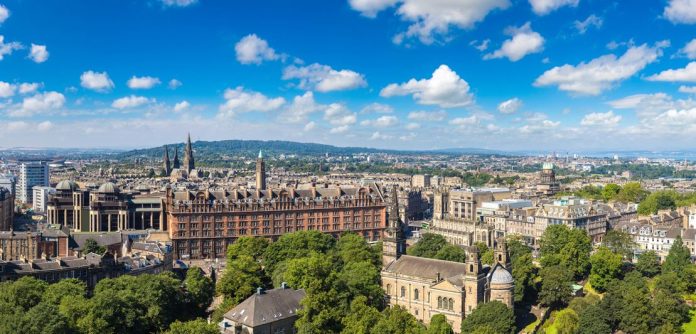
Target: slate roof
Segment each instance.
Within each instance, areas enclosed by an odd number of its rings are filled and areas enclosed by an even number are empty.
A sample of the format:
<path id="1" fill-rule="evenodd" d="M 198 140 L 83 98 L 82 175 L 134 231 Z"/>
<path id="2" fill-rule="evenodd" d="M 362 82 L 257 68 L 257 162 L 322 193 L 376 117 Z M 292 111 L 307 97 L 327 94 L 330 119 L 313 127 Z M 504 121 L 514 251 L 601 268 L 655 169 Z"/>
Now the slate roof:
<path id="1" fill-rule="evenodd" d="M 443 260 L 426 258 L 406 255 L 402 255 L 398 259 L 387 266 L 384 270 L 385 272 L 396 273 L 415 277 L 419 277 L 436 280 L 439 272 L 441 278 L 449 278 L 465 274 L 467 265 L 463 263 Z"/>
<path id="2" fill-rule="evenodd" d="M 297 312 L 301 309 L 300 301 L 304 298 L 306 294 L 304 290 L 296 290 L 288 288 L 283 288 L 264 291 L 260 293 L 256 293 L 245 300 L 224 315 L 225 319 L 250 327 L 255 327 L 287 318 L 297 316 Z"/>

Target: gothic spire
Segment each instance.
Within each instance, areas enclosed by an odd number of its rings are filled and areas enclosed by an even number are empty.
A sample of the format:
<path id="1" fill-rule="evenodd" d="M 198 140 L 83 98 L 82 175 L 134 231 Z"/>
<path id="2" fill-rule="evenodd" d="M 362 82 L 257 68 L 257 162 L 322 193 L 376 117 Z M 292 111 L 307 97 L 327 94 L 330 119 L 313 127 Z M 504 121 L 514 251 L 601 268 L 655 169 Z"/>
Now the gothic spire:
<path id="1" fill-rule="evenodd" d="M 190 133 L 188 133 L 185 149 L 184 164 L 188 175 L 191 171 L 191 170 L 195 169 L 195 165 L 192 148 Z"/>
<path id="2" fill-rule="evenodd" d="M 165 176 L 169 176 L 171 172 L 171 168 L 167 145 L 164 145 L 164 146 L 163 167 L 165 172 Z"/>

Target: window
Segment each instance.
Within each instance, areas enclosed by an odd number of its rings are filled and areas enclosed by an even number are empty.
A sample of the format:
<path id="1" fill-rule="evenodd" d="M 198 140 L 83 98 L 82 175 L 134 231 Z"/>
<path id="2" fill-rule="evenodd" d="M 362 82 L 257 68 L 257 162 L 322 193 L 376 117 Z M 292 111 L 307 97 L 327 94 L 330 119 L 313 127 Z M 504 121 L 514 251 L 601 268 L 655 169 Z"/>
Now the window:
<path id="1" fill-rule="evenodd" d="M 454 300 L 451 298 L 449 298 L 448 309 L 451 311 L 453 311 L 454 307 Z"/>
<path id="2" fill-rule="evenodd" d="M 416 289 L 414 291 L 414 300 L 419 300 L 419 291 L 420 290 Z"/>
<path id="3" fill-rule="evenodd" d="M 404 298 L 405 298 L 406 294 L 406 288 L 402 286 L 401 289 L 401 297 Z"/>
<path id="4" fill-rule="evenodd" d="M 443 308 L 442 303 L 443 303 L 442 298 L 443 297 L 438 297 L 438 304 L 437 308 L 440 309 L 442 309 Z"/>
<path id="5" fill-rule="evenodd" d="M 389 284 L 387 284 L 387 290 L 386 288 L 387 295 L 391 295 L 391 285 Z"/>

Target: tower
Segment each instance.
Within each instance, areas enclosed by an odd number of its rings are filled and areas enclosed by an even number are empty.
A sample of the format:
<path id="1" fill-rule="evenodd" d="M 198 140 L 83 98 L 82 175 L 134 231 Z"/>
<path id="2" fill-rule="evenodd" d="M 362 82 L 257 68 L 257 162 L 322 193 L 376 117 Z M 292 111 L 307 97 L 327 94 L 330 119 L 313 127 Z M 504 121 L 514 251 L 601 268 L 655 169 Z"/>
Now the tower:
<path id="1" fill-rule="evenodd" d="M 383 266 L 385 267 L 400 257 L 405 251 L 406 242 L 405 241 L 403 227 L 403 222 L 399 219 L 398 199 L 397 188 L 395 185 L 391 190 L 388 217 L 388 225 L 384 232 L 383 243 L 383 253 L 382 257 Z"/>
<path id="2" fill-rule="evenodd" d="M 168 148 L 165 144 L 164 149 L 163 163 L 163 167 L 165 174 L 165 176 L 170 176 L 171 172 L 171 168 L 170 161 L 168 153 Z"/>
<path id="3" fill-rule="evenodd" d="M 496 238 L 496 243 L 495 247 L 494 252 L 495 261 L 501 265 L 508 270 L 511 271 L 511 262 L 505 239 L 502 237 Z"/>
<path id="4" fill-rule="evenodd" d="M 266 188 L 265 161 L 264 163 L 263 157 L 263 153 L 260 149 L 256 163 L 256 188 L 259 190 L 265 190 Z"/>
<path id="5" fill-rule="evenodd" d="M 187 142 L 185 148 L 184 164 L 187 174 L 190 174 L 191 170 L 195 169 L 195 166 L 193 154 L 191 142 L 190 133 L 189 133 L 187 138 Z"/>
<path id="6" fill-rule="evenodd" d="M 449 192 L 445 189 L 439 189 L 434 192 L 433 215 L 433 219 L 443 219 L 448 211 Z"/>
<path id="7" fill-rule="evenodd" d="M 180 162 L 178 156 L 178 148 L 179 147 L 175 146 L 174 156 L 172 166 L 173 169 L 179 169 L 180 167 Z"/>
<path id="8" fill-rule="evenodd" d="M 465 305 L 465 314 L 468 315 L 475 309 L 479 302 L 485 301 L 485 274 L 482 274 L 482 266 L 479 255 L 479 249 L 475 246 L 470 246 L 466 252 L 466 271 L 464 277 L 465 299 L 464 303 Z"/>

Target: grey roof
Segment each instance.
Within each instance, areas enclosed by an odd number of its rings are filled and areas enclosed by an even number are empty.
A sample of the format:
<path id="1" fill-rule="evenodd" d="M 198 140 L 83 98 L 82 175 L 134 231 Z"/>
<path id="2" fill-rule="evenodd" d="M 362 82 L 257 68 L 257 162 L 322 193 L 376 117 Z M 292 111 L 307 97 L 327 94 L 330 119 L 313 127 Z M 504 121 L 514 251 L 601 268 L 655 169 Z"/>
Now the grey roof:
<path id="1" fill-rule="evenodd" d="M 466 264 L 458 262 L 434 259 L 413 256 L 403 255 L 401 257 L 387 266 L 384 270 L 386 272 L 396 273 L 416 277 L 421 277 L 436 280 L 439 272 L 441 278 L 447 278 L 461 275 L 466 273 Z"/>
<path id="2" fill-rule="evenodd" d="M 117 186 L 111 182 L 107 182 L 103 184 L 98 188 L 97 192 L 102 193 L 114 194 L 119 192 L 119 190 Z"/>
<path id="3" fill-rule="evenodd" d="M 56 187 L 56 190 L 65 191 L 73 191 L 79 188 L 77 184 L 73 181 L 67 180 L 63 180 L 58 183 Z"/>
<path id="4" fill-rule="evenodd" d="M 81 250 L 85 244 L 88 239 L 92 239 L 96 241 L 98 245 L 103 246 L 109 246 L 122 243 L 122 237 L 120 232 L 105 232 L 103 233 L 76 233 L 72 234 L 72 239 L 77 245 L 76 249 Z"/>
<path id="5" fill-rule="evenodd" d="M 306 294 L 304 290 L 284 289 L 280 288 L 266 291 L 261 293 L 256 293 L 245 300 L 224 315 L 225 319 L 251 327 L 254 327 L 273 322 L 283 319 L 296 316 L 301 307 L 300 302 Z"/>
<path id="6" fill-rule="evenodd" d="M 510 284 L 514 283 L 514 279 L 508 270 L 499 264 L 494 267 L 491 277 L 490 282 L 493 284 Z"/>

